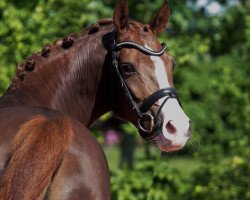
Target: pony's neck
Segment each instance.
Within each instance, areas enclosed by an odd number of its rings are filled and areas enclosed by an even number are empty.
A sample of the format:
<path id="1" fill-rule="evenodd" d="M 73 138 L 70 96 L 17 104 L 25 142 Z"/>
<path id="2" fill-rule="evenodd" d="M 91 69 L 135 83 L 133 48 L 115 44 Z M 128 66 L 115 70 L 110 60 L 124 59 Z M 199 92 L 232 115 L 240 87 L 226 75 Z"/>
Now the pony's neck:
<path id="1" fill-rule="evenodd" d="M 79 37 L 69 49 L 62 49 L 60 42 L 58 42 L 51 46 L 49 56 L 45 58 L 38 54 L 33 55 L 29 60 L 35 61 L 35 70 L 30 72 L 24 69 L 25 63 L 21 68 L 22 73 L 26 74 L 22 81 L 22 79 L 19 72 L 5 94 L 0 99 L 0 107 L 13 106 L 36 106 L 50 108 L 69 114 L 79 120 L 87 126 L 90 126 L 93 121 L 109 110 L 109 95 L 104 92 L 109 90 L 106 76 L 108 76 L 107 69 L 105 72 L 106 65 L 105 58 L 107 51 L 103 45 L 102 39 L 104 34 L 110 32 L 111 28 L 105 28 L 96 33 Z"/>

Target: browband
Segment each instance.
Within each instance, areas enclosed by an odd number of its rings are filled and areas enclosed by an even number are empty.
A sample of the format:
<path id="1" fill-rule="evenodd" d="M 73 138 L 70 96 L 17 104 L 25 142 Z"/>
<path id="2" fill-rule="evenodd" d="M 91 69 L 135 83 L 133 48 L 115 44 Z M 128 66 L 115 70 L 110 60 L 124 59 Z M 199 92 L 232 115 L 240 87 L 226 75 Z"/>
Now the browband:
<path id="1" fill-rule="evenodd" d="M 160 44 L 162 45 L 162 49 L 161 50 L 157 52 L 142 46 L 136 43 L 128 41 L 124 41 L 126 42 L 122 42 L 115 45 L 115 50 L 118 51 L 122 48 L 126 48 L 126 47 L 130 48 L 129 47 L 137 49 L 141 51 L 146 54 L 154 56 L 159 56 L 163 55 L 166 50 L 166 48 L 167 48 L 165 43 Z"/>

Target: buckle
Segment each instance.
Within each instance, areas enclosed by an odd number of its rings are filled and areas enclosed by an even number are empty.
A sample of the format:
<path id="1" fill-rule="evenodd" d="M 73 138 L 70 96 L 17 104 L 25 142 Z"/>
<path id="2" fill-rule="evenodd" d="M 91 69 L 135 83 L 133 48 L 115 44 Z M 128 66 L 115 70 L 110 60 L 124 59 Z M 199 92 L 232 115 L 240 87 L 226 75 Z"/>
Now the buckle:
<path id="1" fill-rule="evenodd" d="M 139 129 L 146 133 L 151 133 L 153 131 L 155 123 L 154 121 L 154 117 L 151 114 L 147 113 L 143 113 L 141 117 L 138 120 L 138 125 Z M 147 127 L 143 127 L 145 126 L 145 122 Z"/>

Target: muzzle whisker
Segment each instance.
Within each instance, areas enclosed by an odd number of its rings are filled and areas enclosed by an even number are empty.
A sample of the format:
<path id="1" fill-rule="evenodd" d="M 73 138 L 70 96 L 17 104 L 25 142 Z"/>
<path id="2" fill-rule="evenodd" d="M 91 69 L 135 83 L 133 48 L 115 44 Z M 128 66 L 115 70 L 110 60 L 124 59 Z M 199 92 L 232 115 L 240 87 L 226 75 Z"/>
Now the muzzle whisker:
<path id="1" fill-rule="evenodd" d="M 189 143 L 191 147 L 192 147 L 193 151 L 190 150 L 190 153 L 198 153 L 200 149 L 200 138 L 198 133 L 194 128 L 193 130 L 193 135 L 192 139 L 188 141 L 188 145 Z M 194 137 L 195 134 L 196 136 L 196 133 L 198 137 Z"/>

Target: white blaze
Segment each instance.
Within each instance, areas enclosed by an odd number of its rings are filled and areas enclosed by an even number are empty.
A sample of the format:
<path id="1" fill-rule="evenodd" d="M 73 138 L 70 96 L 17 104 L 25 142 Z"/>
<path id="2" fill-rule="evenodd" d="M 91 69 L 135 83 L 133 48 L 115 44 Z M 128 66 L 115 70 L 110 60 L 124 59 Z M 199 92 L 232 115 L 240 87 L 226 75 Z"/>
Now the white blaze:
<path id="1" fill-rule="evenodd" d="M 169 81 L 168 80 L 167 75 L 164 64 L 160 57 L 156 56 L 150 56 L 150 59 L 153 61 L 155 69 L 155 75 L 157 79 L 159 85 L 159 89 L 166 88 L 166 87 L 170 87 Z"/>
<path id="2" fill-rule="evenodd" d="M 172 145 L 178 145 L 183 146 L 187 140 L 188 139 L 185 135 L 187 134 L 190 124 L 189 123 L 189 119 L 184 112 L 176 99 L 169 99 L 164 105 L 162 109 L 163 116 L 164 120 L 162 129 L 164 137 L 172 142 Z M 160 89 L 166 88 L 170 86 L 164 64 L 162 60 L 159 56 L 150 56 L 150 59 L 153 61 L 155 70 L 155 75 Z M 175 127 L 176 131 L 176 133 L 169 133 L 166 128 L 166 126 L 169 121 L 171 121 L 171 124 Z M 159 99 L 159 103 L 162 104 L 165 99 L 166 98 Z M 146 48 L 150 48 L 146 45 L 145 44 Z"/>

